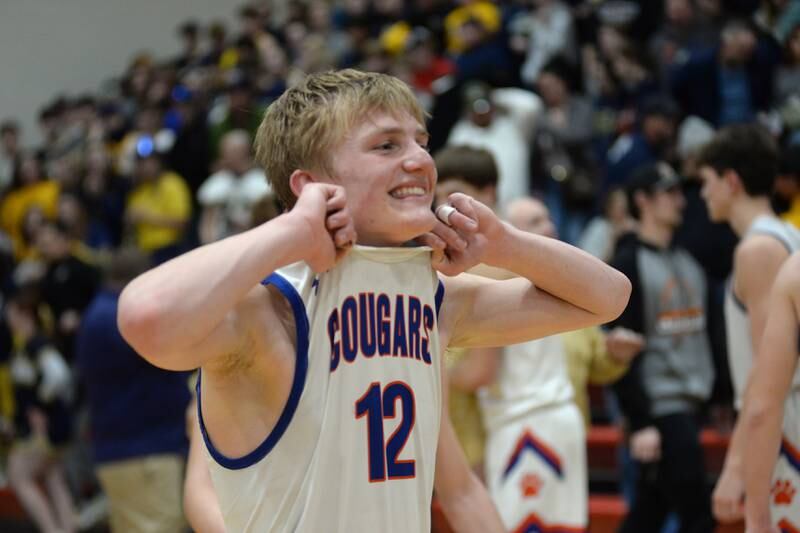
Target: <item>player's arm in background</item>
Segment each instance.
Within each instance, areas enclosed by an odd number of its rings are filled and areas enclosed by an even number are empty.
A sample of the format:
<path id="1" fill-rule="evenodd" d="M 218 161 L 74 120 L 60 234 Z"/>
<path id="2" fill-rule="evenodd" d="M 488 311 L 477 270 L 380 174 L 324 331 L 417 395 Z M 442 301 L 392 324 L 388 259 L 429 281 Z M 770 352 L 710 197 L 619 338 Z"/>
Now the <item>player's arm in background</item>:
<path id="1" fill-rule="evenodd" d="M 752 533 L 778 532 L 771 525 L 769 500 L 773 473 L 781 440 L 785 398 L 790 389 L 798 358 L 798 325 L 800 321 L 800 253 L 795 253 L 784 264 L 772 288 L 768 316 L 759 347 L 758 363 L 751 372 L 748 382 L 743 412 L 739 422 L 741 429 L 747 436 L 747 451 L 744 463 L 747 532 Z"/>
<path id="2" fill-rule="evenodd" d="M 280 267 L 302 260 L 308 262 L 315 271 L 328 270 L 341 252 L 339 247 L 355 241 L 355 232 L 345 204 L 344 190 L 340 187 L 322 184 L 310 184 L 304 186 L 295 206 L 291 211 L 251 230 L 193 250 L 139 276 L 126 287 L 120 298 L 118 321 L 122 334 L 138 353 L 156 366 L 172 370 L 188 370 L 204 366 L 210 359 L 241 353 L 251 342 L 256 328 L 243 309 L 252 309 L 252 302 L 268 301 L 259 285 L 261 280 Z"/>
<path id="3" fill-rule="evenodd" d="M 481 347 L 468 349 L 462 359 L 448 369 L 449 385 L 462 392 L 473 393 L 482 387 L 488 386 L 495 382 L 501 365 L 503 351 L 503 347 Z M 481 264 L 470 270 L 471 274 L 497 280 L 513 278 L 513 273 Z"/>
<path id="4" fill-rule="evenodd" d="M 448 379 L 446 375 L 445 365 L 442 361 L 442 387 L 443 397 L 439 437 L 436 456 L 436 466 L 434 482 L 435 495 L 449 524 L 455 533 L 502 533 L 506 531 L 486 488 L 469 466 L 467 459 L 460 445 L 449 417 Z"/>
<path id="5" fill-rule="evenodd" d="M 629 280 L 620 272 L 587 253 L 565 243 L 519 230 L 500 221 L 491 209 L 463 194 L 455 193 L 448 200 L 459 211 L 450 215 L 451 227 L 439 222 L 432 233 L 420 239 L 434 248 L 434 267 L 444 274 L 445 298 L 442 309 L 443 325 L 451 334 L 451 345 L 464 347 L 499 346 L 518 343 L 566 331 L 600 324 L 613 320 L 625 309 L 631 289 Z M 513 272 L 519 277 L 498 281 L 461 273 L 479 263 Z"/>
<path id="6" fill-rule="evenodd" d="M 448 370 L 450 386 L 462 392 L 473 393 L 482 387 L 490 385 L 495 381 L 501 362 L 502 348 L 492 347 L 468 349 L 465 355 Z"/>
<path id="7" fill-rule="evenodd" d="M 189 408 L 188 427 L 190 442 L 190 448 L 187 462 L 183 496 L 184 512 L 191 528 L 197 533 L 225 533 L 224 521 L 216 493 L 213 486 L 207 462 L 204 456 L 203 439 L 196 413 L 196 405 L 193 401 Z"/>
<path id="8" fill-rule="evenodd" d="M 757 235 L 749 238 L 741 243 L 735 252 L 734 261 L 734 276 L 732 289 L 737 297 L 746 307 L 751 325 L 752 353 L 754 354 L 753 369 L 758 366 L 757 354 L 766 321 L 770 291 L 781 265 L 786 259 L 786 248 L 773 237 Z M 744 516 L 744 502 L 745 492 L 743 464 L 747 439 L 740 424 L 737 420 L 732 433 L 723 468 L 712 496 L 712 508 L 717 519 L 722 522 L 733 522 L 741 520 Z"/>

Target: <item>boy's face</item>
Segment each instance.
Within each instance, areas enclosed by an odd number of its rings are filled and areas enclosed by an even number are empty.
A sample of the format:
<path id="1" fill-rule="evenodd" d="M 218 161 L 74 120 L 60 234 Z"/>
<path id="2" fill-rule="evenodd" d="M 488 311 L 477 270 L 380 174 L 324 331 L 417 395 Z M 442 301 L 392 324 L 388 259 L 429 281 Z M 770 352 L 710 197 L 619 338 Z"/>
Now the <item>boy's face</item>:
<path id="1" fill-rule="evenodd" d="M 659 224 L 675 229 L 682 223 L 682 215 L 685 204 L 684 196 L 678 186 L 665 190 L 654 191 L 648 198 L 648 207 L 651 213 L 651 217 Z"/>
<path id="2" fill-rule="evenodd" d="M 701 195 L 707 206 L 710 219 L 715 222 L 723 222 L 728 220 L 732 193 L 728 182 L 712 167 L 704 165 L 697 171 L 702 183 Z"/>
<path id="3" fill-rule="evenodd" d="M 353 217 L 360 244 L 379 246 L 400 245 L 432 229 L 436 220 L 431 208 L 437 176 L 433 160 L 427 150 L 428 134 L 424 127 L 412 116 L 404 113 L 397 118 L 387 112 L 374 112 L 354 128 L 333 152 L 330 181 L 345 187 L 349 209 Z"/>

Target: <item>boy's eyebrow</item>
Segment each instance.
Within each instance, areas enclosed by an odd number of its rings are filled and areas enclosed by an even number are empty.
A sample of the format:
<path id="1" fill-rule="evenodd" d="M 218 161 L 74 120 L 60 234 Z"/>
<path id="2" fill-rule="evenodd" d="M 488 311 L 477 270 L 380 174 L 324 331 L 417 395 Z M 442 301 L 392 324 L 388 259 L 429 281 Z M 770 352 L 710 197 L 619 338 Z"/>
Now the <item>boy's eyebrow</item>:
<path id="1" fill-rule="evenodd" d="M 401 134 L 405 133 L 405 129 L 398 127 L 384 127 L 386 128 L 381 128 L 375 133 L 380 134 Z M 429 138 L 430 136 L 429 132 L 425 128 L 419 127 L 415 131 L 415 135 L 420 135 Z"/>

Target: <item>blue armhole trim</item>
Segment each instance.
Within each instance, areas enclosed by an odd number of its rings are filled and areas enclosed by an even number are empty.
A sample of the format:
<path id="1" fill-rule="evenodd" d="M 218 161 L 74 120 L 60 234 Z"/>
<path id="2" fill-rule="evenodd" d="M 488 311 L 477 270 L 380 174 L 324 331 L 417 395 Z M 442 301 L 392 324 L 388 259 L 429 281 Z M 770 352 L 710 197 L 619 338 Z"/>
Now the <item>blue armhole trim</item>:
<path id="1" fill-rule="evenodd" d="M 732 299 L 735 304 L 739 309 L 745 313 L 749 313 L 745 305 L 738 297 L 733 289 L 733 287 L 731 287 L 731 293 Z"/>
<path id="2" fill-rule="evenodd" d="M 210 454 L 219 465 L 225 468 L 233 470 L 246 468 L 256 463 L 265 457 L 274 447 L 278 443 L 291 421 L 297 408 L 304 386 L 308 368 L 308 360 L 309 326 L 304 304 L 300 296 L 292 284 L 278 274 L 274 273 L 262 281 L 263 285 L 273 284 L 287 299 L 291 305 L 293 312 L 297 333 L 296 365 L 291 390 L 285 406 L 274 428 L 262 443 L 254 450 L 243 457 L 231 458 L 220 453 L 213 445 L 208 436 L 204 423 L 201 410 L 201 375 L 196 383 L 198 419 L 203 439 Z"/>
<path id="3" fill-rule="evenodd" d="M 438 316 L 443 299 L 445 291 L 443 283 L 441 280 L 438 280 L 438 285 L 435 297 L 436 315 L 438 320 Z"/>
<path id="4" fill-rule="evenodd" d="M 744 303 L 739 299 L 734 290 L 733 283 L 733 278 L 731 277 L 727 284 L 727 289 L 730 293 L 733 302 L 743 313 L 747 314 L 748 311 Z"/>
<path id="5" fill-rule="evenodd" d="M 785 248 L 789 255 L 793 254 L 793 249 L 789 242 L 784 239 L 783 236 L 776 232 L 769 230 L 758 230 L 753 232 L 753 234 L 762 235 L 774 238 L 776 240 Z"/>

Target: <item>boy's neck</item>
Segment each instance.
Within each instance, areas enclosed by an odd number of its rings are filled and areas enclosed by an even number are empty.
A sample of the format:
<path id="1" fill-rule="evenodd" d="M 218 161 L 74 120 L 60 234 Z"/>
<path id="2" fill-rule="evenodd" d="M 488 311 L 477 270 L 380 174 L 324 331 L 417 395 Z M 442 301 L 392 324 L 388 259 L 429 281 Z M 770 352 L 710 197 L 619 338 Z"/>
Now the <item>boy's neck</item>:
<path id="1" fill-rule="evenodd" d="M 729 223 L 735 233 L 740 237 L 745 234 L 755 219 L 761 216 L 775 216 L 768 197 L 751 197 L 747 196 L 741 198 L 731 209 Z"/>
<path id="2" fill-rule="evenodd" d="M 670 245 L 674 233 L 674 229 L 666 225 L 657 223 L 643 218 L 639 226 L 638 235 L 639 239 L 660 249 L 665 249 Z"/>

